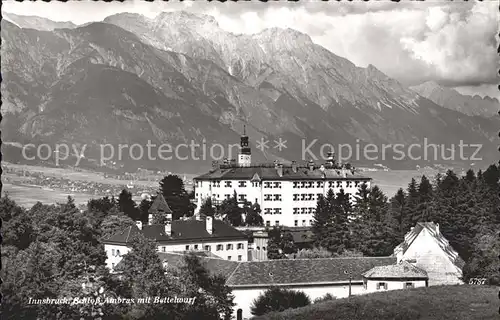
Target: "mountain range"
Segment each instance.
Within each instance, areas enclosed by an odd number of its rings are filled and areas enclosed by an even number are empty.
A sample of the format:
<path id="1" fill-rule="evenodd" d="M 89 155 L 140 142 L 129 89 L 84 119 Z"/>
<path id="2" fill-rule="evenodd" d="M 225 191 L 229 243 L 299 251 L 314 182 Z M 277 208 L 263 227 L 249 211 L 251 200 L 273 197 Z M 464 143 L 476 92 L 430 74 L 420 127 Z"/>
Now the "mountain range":
<path id="1" fill-rule="evenodd" d="M 87 158 L 95 160 L 102 144 L 146 144 L 149 140 L 155 144 L 200 143 L 230 145 L 238 143 L 244 124 L 253 148 L 252 156 L 256 161 L 289 160 L 308 161 L 302 158 L 303 147 L 318 139 L 311 149 L 319 158 L 321 144 L 379 145 L 390 144 L 434 143 L 448 146 L 462 142 L 484 145 L 479 155 L 487 163 L 497 159 L 495 140 L 500 123 L 496 118 L 484 117 L 491 109 L 480 107 L 468 109 L 462 103 L 458 109 L 451 107 L 452 99 L 441 98 L 422 88 L 408 88 L 371 65 L 362 68 L 314 43 L 309 36 L 294 30 L 273 28 L 251 35 L 238 35 L 222 30 L 213 17 L 182 12 L 160 13 L 154 20 L 137 14 L 124 13 L 110 16 L 103 21 L 77 26 L 36 17 L 9 16 L 10 21 L 2 20 L 2 85 L 3 109 L 2 136 L 4 141 L 24 143 L 68 143 L 89 146 Z M 146 167 L 188 172 L 202 172 L 211 166 L 211 159 L 148 159 L 134 160 L 127 154 L 116 161 L 125 163 L 127 169 Z M 382 163 L 392 168 L 413 168 L 417 164 L 442 163 L 461 165 L 471 162 L 462 160 L 395 160 L 389 151 L 384 159 L 350 158 L 353 165 L 364 166 Z M 262 138 L 271 141 L 264 152 L 257 149 L 256 141 Z M 286 149 L 275 148 L 273 141 L 287 141 Z"/>
<path id="2" fill-rule="evenodd" d="M 461 94 L 454 89 L 446 88 L 441 86 L 432 80 L 419 85 L 410 87 L 411 89 L 439 105 L 449 109 L 458 111 L 470 115 L 474 115 L 490 117 L 496 115 L 500 108 L 500 104 L 497 98 L 492 98 L 487 96 L 481 97 L 478 95 L 470 96 Z"/>

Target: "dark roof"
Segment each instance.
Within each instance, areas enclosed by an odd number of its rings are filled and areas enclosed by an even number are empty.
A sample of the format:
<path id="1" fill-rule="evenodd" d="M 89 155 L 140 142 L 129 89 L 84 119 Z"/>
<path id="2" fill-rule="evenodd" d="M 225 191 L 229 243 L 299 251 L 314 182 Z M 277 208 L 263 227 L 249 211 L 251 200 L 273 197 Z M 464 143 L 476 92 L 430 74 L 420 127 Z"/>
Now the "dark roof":
<path id="1" fill-rule="evenodd" d="M 425 230 L 436 239 L 437 243 L 450 260 L 452 261 L 454 265 L 461 269 L 463 269 L 465 262 L 458 254 L 450 244 L 446 238 L 442 235 L 439 229 L 439 225 L 432 222 L 418 222 L 414 228 L 405 235 L 405 240 L 394 249 L 394 253 L 400 252 L 404 254 L 422 231 Z"/>
<path id="2" fill-rule="evenodd" d="M 239 286 L 253 286 L 257 287 L 273 285 L 288 285 L 343 282 L 349 282 L 349 274 L 344 273 L 347 271 L 352 274 L 352 281 L 363 281 L 363 273 L 377 266 L 392 265 L 396 263 L 396 257 L 364 257 L 342 258 L 298 259 L 269 260 L 265 261 L 231 261 L 218 258 L 201 256 L 201 260 L 204 265 L 211 274 L 217 274 L 225 277 L 227 285 L 232 287 Z M 166 262 L 169 267 L 183 267 L 183 254 L 173 253 L 166 253 L 158 252 L 159 256 L 162 262 Z M 120 267 L 120 262 L 114 269 L 119 271 Z"/>
<path id="3" fill-rule="evenodd" d="M 149 207 L 148 213 L 155 213 L 159 212 L 172 213 L 172 210 L 171 210 L 162 194 L 163 193 L 158 193 L 153 203 L 150 208 Z"/>
<path id="4" fill-rule="evenodd" d="M 238 267 L 239 263 L 238 261 L 232 261 L 223 259 L 219 257 L 202 257 L 201 261 L 210 273 L 224 276 L 227 279 L 234 271 Z M 168 253 L 164 253 L 160 252 L 159 254 L 161 261 L 164 261 L 168 262 L 168 266 L 183 267 L 184 265 L 184 254 Z"/>
<path id="5" fill-rule="evenodd" d="M 176 220 L 172 221 L 171 236 L 165 234 L 165 225 L 144 225 L 141 231 L 135 226 L 129 227 L 123 231 L 118 233 L 103 241 L 106 243 L 121 243 L 123 244 L 130 243 L 134 234 L 141 233 L 147 238 L 160 242 L 188 242 L 201 239 L 205 240 L 238 239 L 247 239 L 246 235 L 228 224 L 220 220 L 213 219 L 213 233 L 209 234 L 206 229 L 206 222 L 203 220 Z"/>
<path id="6" fill-rule="evenodd" d="M 400 279 L 405 278 L 415 278 L 428 279 L 427 272 L 405 261 L 395 265 L 379 266 L 373 268 L 363 274 L 364 277 L 369 278 L 396 278 Z"/>
<path id="7" fill-rule="evenodd" d="M 352 273 L 352 280 L 359 281 L 363 279 L 362 274 L 375 266 L 388 265 L 396 263 L 396 257 L 358 257 L 354 258 L 335 258 L 313 259 L 290 259 L 261 261 L 241 262 L 239 266 L 227 281 L 228 285 L 233 286 L 250 285 L 254 286 L 275 284 L 324 283 L 345 281 L 349 281 L 349 275 L 345 273 L 346 271 Z"/>
<path id="8" fill-rule="evenodd" d="M 361 180 L 371 180 L 371 178 L 361 175 L 354 171 L 343 169 L 338 169 L 326 168 L 322 171 L 317 167 L 311 171 L 308 167 L 299 167 L 295 173 L 291 167 L 282 167 L 282 175 L 278 174 L 279 170 L 273 167 L 265 166 L 251 166 L 249 167 L 234 167 L 214 169 L 207 173 L 196 177 L 195 180 L 249 180 L 253 178 L 256 173 L 259 176 L 261 180 L 324 180 L 322 179 L 352 180 L 356 179 Z"/>

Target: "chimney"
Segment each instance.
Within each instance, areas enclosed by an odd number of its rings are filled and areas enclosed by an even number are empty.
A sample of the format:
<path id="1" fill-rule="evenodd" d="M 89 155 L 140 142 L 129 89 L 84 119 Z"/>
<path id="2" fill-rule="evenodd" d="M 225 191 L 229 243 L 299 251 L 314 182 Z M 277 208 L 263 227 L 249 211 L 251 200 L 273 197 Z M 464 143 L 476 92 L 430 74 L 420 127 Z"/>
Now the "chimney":
<path id="1" fill-rule="evenodd" d="M 136 225 L 140 231 L 141 229 L 142 231 L 142 221 L 136 221 Z"/>
<path id="2" fill-rule="evenodd" d="M 225 166 L 229 165 L 229 161 L 228 158 L 224 158 L 223 161 L 223 163 Z"/>
<path id="3" fill-rule="evenodd" d="M 291 164 L 292 170 L 295 174 L 296 172 L 297 174 L 297 165 L 296 161 L 292 161 L 292 166 Z"/>
<path id="4" fill-rule="evenodd" d="M 206 219 L 206 229 L 209 234 L 212 234 L 213 232 L 213 217 L 209 216 L 207 216 Z"/>
<path id="5" fill-rule="evenodd" d="M 214 170 L 218 170 L 220 167 L 219 162 L 215 160 L 216 161 L 212 161 L 212 167 Z"/>
<path id="6" fill-rule="evenodd" d="M 308 162 L 309 171 L 313 171 L 314 169 L 314 163 L 312 159 Z"/>
<path id="7" fill-rule="evenodd" d="M 282 164 L 278 164 L 277 167 L 277 173 L 279 177 L 282 177 L 283 175 L 283 166 Z"/>
<path id="8" fill-rule="evenodd" d="M 278 160 L 274 160 L 274 165 L 275 169 L 277 169 L 279 165 L 279 164 Z"/>
<path id="9" fill-rule="evenodd" d="M 334 153 L 332 152 L 328 152 L 327 157 L 327 163 L 328 165 L 333 167 L 334 165 Z"/>
<path id="10" fill-rule="evenodd" d="M 172 214 L 168 213 L 170 214 L 167 214 L 167 220 L 165 224 L 165 233 L 167 236 L 171 236 L 172 234 Z"/>

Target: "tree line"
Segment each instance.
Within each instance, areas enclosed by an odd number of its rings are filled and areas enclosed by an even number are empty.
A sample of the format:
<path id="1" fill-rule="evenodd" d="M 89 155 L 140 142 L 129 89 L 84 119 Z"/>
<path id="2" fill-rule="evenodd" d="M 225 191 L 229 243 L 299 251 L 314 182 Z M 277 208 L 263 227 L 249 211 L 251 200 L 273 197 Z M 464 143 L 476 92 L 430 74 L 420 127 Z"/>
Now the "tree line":
<path id="1" fill-rule="evenodd" d="M 435 176 L 432 180 L 424 175 L 418 180 L 412 178 L 406 189 L 400 188 L 390 200 L 377 185 L 368 188 L 366 184 L 361 185 L 353 201 L 349 201 L 349 196 L 342 190 L 336 194 L 330 189 L 326 195 L 318 199 L 313 222 L 313 248 L 309 250 L 298 250 L 289 231 L 285 231 L 277 227 L 269 230 L 268 259 L 315 257 L 356 256 L 387 256 L 392 254 L 395 247 L 404 240 L 405 234 L 419 222 L 433 222 L 439 224 L 440 231 L 466 263 L 463 271 L 465 282 L 474 277 L 487 278 L 489 283 L 496 284 L 500 283 L 495 267 L 500 250 L 498 239 L 500 228 L 500 189 L 499 185 L 500 165 L 490 165 L 484 172 L 469 170 L 461 178 L 451 170 Z"/>
<path id="2" fill-rule="evenodd" d="M 105 264 L 106 256 L 102 240 L 135 224 L 135 220 L 140 220 L 141 205 L 133 206 L 128 192 L 122 192 L 118 199 L 106 197 L 89 200 L 85 208 L 79 208 L 69 196 L 67 202 L 47 205 L 39 202 L 29 209 L 21 207 L 8 197 L 0 198 L 0 217 L 2 221 L 2 267 L 0 274 L 3 282 L 1 312 L 3 319 L 154 319 L 181 319 L 185 320 L 206 319 L 230 319 L 234 303 L 230 288 L 225 285 L 225 278 L 208 273 L 201 260 L 193 255 L 186 255 L 180 267 L 170 266 L 166 268 L 157 253 L 157 245 L 152 241 L 140 235 L 133 239 L 130 252 L 122 257 L 119 275 L 110 273 Z M 129 303 L 110 303 L 95 305 L 88 303 L 30 304 L 30 299 L 89 299 L 128 299 Z M 169 181 L 177 181 L 176 177 L 166 177 L 161 185 L 168 191 L 163 194 L 174 212 L 190 212 L 177 208 L 188 207 L 185 192 L 168 193 Z M 137 299 L 156 296 L 196 298 L 194 304 L 170 303 L 137 303 Z"/>

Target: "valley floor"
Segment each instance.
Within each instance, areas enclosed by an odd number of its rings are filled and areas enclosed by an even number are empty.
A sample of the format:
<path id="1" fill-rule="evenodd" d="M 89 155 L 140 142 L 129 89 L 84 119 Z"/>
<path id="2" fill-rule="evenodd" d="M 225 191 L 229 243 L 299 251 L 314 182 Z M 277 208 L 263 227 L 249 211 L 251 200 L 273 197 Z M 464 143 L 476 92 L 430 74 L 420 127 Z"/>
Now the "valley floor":
<path id="1" fill-rule="evenodd" d="M 54 188 L 44 188 L 17 183 L 21 178 L 13 174 L 4 172 L 2 176 L 3 186 L 3 194 L 7 193 L 9 197 L 21 205 L 26 207 L 30 207 L 39 201 L 46 203 L 65 202 L 68 195 L 72 196 L 77 204 L 85 204 L 90 199 L 106 195 L 104 194 L 97 196 L 89 193 L 81 192 L 68 192 Z M 51 168 L 39 166 L 8 164 L 9 168 L 17 170 L 25 170 L 31 172 L 41 172 L 45 177 L 65 178 L 74 181 L 79 181 L 93 183 L 103 183 L 111 185 L 120 186 L 125 184 L 129 181 L 109 178 L 104 178 L 103 175 L 96 172 L 86 171 L 74 171 L 64 168 Z M 412 177 L 419 178 L 423 173 L 432 179 L 437 172 L 425 172 L 414 170 L 398 170 L 396 171 L 376 171 L 364 172 L 363 174 L 373 178 L 373 182 L 381 188 L 389 198 L 393 196 L 399 188 L 406 188 Z M 134 183 L 139 187 L 156 189 L 158 185 L 158 181 L 135 181 Z M 196 176 L 192 174 L 184 174 L 188 180 Z M 140 201 L 140 197 L 135 195 L 133 200 Z M 191 189 L 187 185 L 185 189 Z"/>

